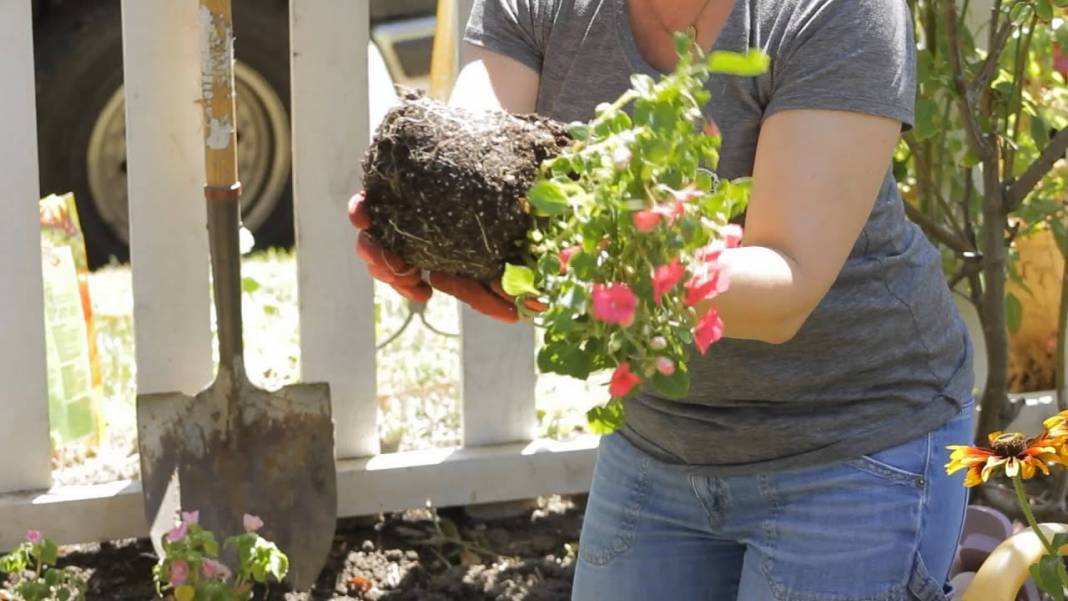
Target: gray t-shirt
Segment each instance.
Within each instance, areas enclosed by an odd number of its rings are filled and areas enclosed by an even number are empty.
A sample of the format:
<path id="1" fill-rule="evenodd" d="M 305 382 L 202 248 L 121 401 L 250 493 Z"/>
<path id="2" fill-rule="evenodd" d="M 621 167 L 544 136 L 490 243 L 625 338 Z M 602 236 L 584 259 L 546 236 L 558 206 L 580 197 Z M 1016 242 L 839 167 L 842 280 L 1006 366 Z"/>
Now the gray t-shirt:
<path id="1" fill-rule="evenodd" d="M 936 429 L 958 412 L 972 390 L 971 346 L 942 274 L 939 255 L 917 227 L 905 219 L 901 198 L 889 167 L 872 212 L 833 287 L 791 341 L 778 345 L 729 338 L 716 343 L 705 357 L 692 353 L 690 398 L 673 402 L 645 392 L 626 401 L 624 437 L 662 460 L 700 466 L 716 474 L 808 466 L 862 455 L 900 444 Z M 723 134 L 719 174 L 727 179 L 751 175 L 762 120 L 777 112 L 792 109 L 846 110 L 888 117 L 911 126 L 915 96 L 915 52 L 911 17 L 905 0 L 737 0 L 714 48 L 739 52 L 758 47 L 772 57 L 770 71 L 753 79 L 714 74 L 708 85 L 713 97 L 705 112 L 717 122 Z M 564 121 L 589 120 L 597 103 L 614 100 L 628 88 L 631 73 L 659 74 L 640 55 L 629 23 L 626 0 L 475 0 L 465 40 L 517 60 L 541 73 L 536 112 Z"/>

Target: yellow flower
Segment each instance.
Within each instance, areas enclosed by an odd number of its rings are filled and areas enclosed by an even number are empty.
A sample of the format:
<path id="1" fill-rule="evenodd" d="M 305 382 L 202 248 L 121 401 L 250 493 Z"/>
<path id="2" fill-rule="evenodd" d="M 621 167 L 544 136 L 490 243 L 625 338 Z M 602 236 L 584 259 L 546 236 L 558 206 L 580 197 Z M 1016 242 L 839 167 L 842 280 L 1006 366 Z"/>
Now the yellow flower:
<path id="1" fill-rule="evenodd" d="M 990 448 L 953 445 L 946 447 L 952 451 L 949 463 L 945 465 L 948 475 L 964 469 L 968 469 L 964 482 L 965 487 L 973 487 L 985 482 L 1000 467 L 1010 479 L 1020 474 L 1024 480 L 1032 478 L 1038 470 L 1048 476 L 1050 463 L 1068 464 L 1065 457 L 1061 455 L 1061 445 L 1046 433 L 1034 438 L 1028 439 L 1021 433 L 992 432 L 989 436 Z"/>
<path id="2" fill-rule="evenodd" d="M 1043 425 L 1047 433 L 1050 438 L 1068 438 L 1068 411 L 1063 411 L 1043 421 Z"/>

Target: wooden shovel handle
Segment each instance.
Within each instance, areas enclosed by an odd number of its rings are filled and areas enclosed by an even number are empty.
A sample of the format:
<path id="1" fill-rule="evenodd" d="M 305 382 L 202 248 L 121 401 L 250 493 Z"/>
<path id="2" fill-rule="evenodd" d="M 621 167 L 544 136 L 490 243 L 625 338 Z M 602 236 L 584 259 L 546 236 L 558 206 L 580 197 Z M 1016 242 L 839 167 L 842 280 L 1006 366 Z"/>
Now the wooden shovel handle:
<path id="1" fill-rule="evenodd" d="M 236 126 L 234 97 L 233 52 L 233 32 L 231 10 L 231 0 L 200 0 L 199 23 L 202 72 L 201 77 L 207 190 L 209 195 L 226 196 L 228 189 L 235 197 L 238 189 Z"/>

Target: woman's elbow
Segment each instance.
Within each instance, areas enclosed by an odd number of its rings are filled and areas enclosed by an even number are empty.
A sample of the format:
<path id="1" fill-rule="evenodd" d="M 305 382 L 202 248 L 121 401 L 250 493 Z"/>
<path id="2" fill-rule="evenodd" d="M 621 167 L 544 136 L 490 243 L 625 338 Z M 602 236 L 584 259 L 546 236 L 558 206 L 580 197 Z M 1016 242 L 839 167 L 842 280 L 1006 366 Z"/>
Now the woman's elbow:
<path id="1" fill-rule="evenodd" d="M 811 309 L 801 312 L 793 313 L 777 316 L 767 321 L 768 326 L 760 337 L 760 341 L 775 345 L 779 345 L 787 343 L 794 339 L 801 329 L 808 317 L 811 313 Z"/>

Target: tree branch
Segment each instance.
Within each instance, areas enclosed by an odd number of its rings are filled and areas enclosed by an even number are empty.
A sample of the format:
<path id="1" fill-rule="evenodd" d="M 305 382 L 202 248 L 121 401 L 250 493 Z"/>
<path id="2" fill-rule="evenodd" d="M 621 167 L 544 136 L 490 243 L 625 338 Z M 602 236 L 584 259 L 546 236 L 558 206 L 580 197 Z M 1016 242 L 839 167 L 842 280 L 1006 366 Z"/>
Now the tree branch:
<path id="1" fill-rule="evenodd" d="M 971 84 L 970 89 L 975 93 L 988 87 L 998 73 L 998 68 L 1000 60 L 1000 56 L 1004 50 L 1012 34 L 1014 28 L 1012 22 L 1007 20 L 996 34 L 992 38 L 992 42 L 986 58 L 980 71 Z"/>
<path id="2" fill-rule="evenodd" d="M 1005 197 L 1006 211 L 1012 211 L 1019 207 L 1026 197 L 1050 171 L 1058 160 L 1062 159 L 1068 151 L 1068 126 L 1058 131 L 1034 161 L 1030 164 L 1019 178 L 1007 186 Z"/>
<path id="3" fill-rule="evenodd" d="M 930 218 L 921 211 L 907 202 L 903 202 L 908 218 L 915 223 L 929 236 L 959 254 L 974 253 L 975 249 L 969 245 L 966 241 L 944 226 Z"/>
<path id="4" fill-rule="evenodd" d="M 958 17 L 954 0 L 942 0 L 943 10 L 943 17 L 947 38 L 946 42 L 951 70 L 951 76 L 955 85 L 961 117 L 965 125 L 969 140 L 979 156 L 985 160 L 989 158 L 992 147 L 989 142 L 984 136 L 977 119 L 972 93 L 966 81 L 962 56 L 960 34 L 957 23 Z"/>

